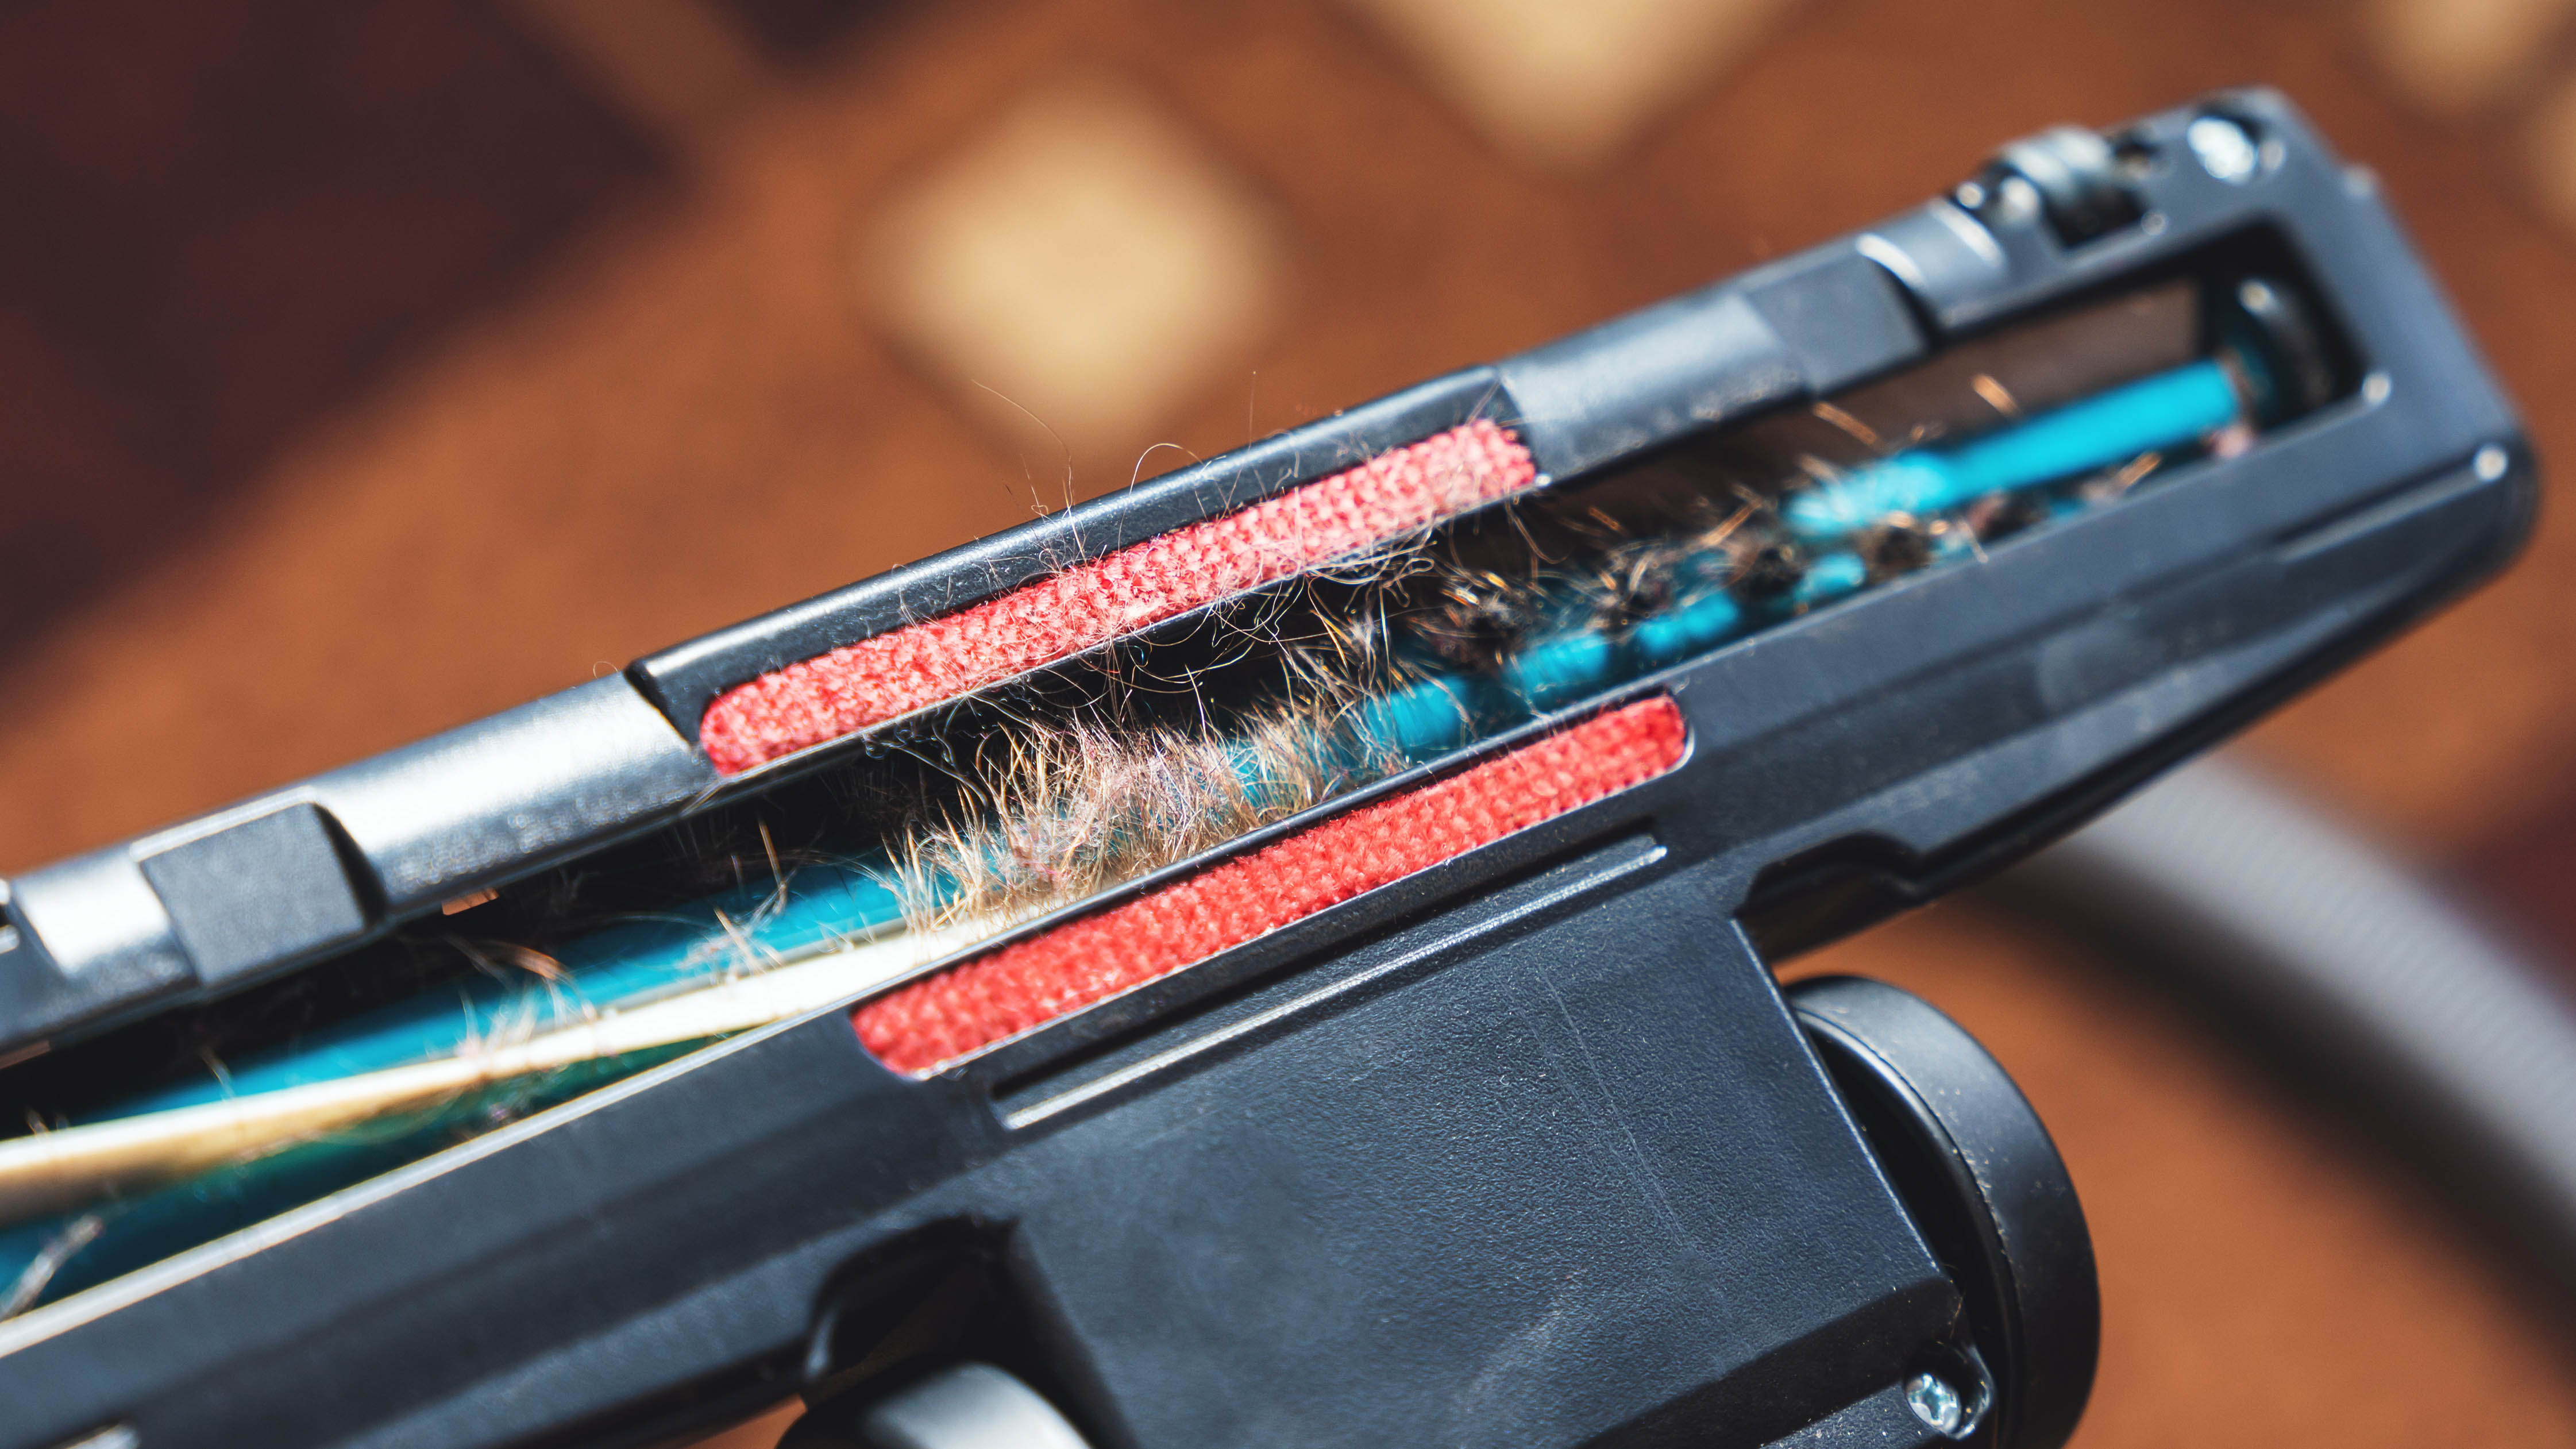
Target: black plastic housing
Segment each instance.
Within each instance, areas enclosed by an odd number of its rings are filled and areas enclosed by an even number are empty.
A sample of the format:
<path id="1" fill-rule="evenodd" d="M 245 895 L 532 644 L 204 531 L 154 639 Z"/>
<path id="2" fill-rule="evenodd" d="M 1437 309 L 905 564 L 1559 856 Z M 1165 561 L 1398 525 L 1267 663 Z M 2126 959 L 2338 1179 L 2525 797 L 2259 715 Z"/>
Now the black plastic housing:
<path id="1" fill-rule="evenodd" d="M 931 1300 L 906 1284 L 963 1282 L 946 1339 L 1021 1372 L 1104 1445 L 1938 1443 L 1902 1406 L 1906 1376 L 1976 1351 L 1977 1317 L 1762 963 L 2006 864 L 2501 566 L 2528 528 L 2536 476 L 2516 418 L 2379 199 L 2275 94 L 2249 90 L 2158 115 L 2120 132 L 2123 208 L 2089 205 L 2072 246 L 2064 215 L 1967 212 L 1948 198 L 1741 277 L 656 656 L 520 711 L 9 883 L 14 949 L 0 951 L 0 1049 L 77 1034 L 330 956 L 463 893 L 520 877 L 794 771 L 719 780 L 692 742 L 709 698 L 766 670 L 1318 475 L 1476 415 L 1510 423 L 1559 482 L 1623 464 L 1712 426 L 1824 395 L 1990 329 L 2252 235 L 2296 264 L 2360 373 L 2342 400 L 2097 513 L 2010 539 L 1976 563 L 1906 578 L 1620 689 L 1678 699 L 1693 739 L 1681 769 L 1280 931 L 919 1083 L 878 1066 L 838 1009 L 748 1035 L 0 1327 L 0 1445 L 37 1449 L 122 1424 L 145 1446 L 639 1444 L 794 1390 L 864 1390 L 882 1331 Z M 2183 128 L 2217 113 L 2262 141 L 2259 171 L 2226 181 L 2194 161 Z"/>

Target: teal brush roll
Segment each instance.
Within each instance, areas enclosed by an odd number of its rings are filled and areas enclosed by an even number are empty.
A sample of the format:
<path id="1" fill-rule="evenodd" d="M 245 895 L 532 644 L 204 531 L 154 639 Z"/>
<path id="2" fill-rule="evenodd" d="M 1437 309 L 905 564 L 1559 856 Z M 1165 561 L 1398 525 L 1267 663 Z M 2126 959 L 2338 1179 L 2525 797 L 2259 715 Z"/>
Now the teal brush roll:
<path id="1" fill-rule="evenodd" d="M 2119 464 L 2143 452 L 2189 444 L 2239 419 L 2244 411 L 2234 381 L 2222 362 L 2203 360 L 2126 385 L 1949 449 L 1911 449 L 1819 484 L 1787 501 L 1782 515 L 1791 533 L 1810 543 L 1829 542 L 1873 526 L 1892 515 L 1923 515 L 1955 508 L 1985 494 L 2028 487 Z"/>

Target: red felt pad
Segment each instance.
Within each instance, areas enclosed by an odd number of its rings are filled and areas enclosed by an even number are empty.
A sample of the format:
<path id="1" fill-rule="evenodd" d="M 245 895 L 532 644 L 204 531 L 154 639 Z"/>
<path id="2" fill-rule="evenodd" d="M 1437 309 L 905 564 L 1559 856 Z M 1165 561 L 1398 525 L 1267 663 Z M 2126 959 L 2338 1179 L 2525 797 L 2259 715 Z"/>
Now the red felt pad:
<path id="1" fill-rule="evenodd" d="M 1480 419 L 1230 514 L 1173 531 L 947 616 L 887 632 L 776 670 L 719 695 L 702 717 L 700 743 L 719 772 L 729 775 L 1021 674 L 1198 608 L 1327 563 L 1388 546 L 1427 526 L 1530 487 L 1538 477 L 1530 455 L 1507 430 Z"/>
<path id="2" fill-rule="evenodd" d="M 925 1076 L 982 1049 L 1197 963 L 1232 947 L 1670 770 L 1687 751 L 1687 730 L 1676 704 L 1660 696 L 1613 711 L 1441 780 L 1365 806 L 1143 896 L 908 984 L 855 1010 L 853 1022 L 866 1049 L 892 1068 Z"/>

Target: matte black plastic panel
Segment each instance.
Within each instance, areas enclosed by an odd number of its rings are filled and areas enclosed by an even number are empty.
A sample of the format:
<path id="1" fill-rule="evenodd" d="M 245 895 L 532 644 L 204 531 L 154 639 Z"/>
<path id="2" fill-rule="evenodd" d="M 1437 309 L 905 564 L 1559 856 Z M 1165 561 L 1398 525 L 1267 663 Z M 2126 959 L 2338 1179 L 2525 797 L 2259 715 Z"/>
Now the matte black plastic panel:
<path id="1" fill-rule="evenodd" d="M 1499 369 L 1517 409 L 1516 425 L 1544 471 L 1569 477 L 1729 418 L 1799 395 L 1805 387 L 1794 356 L 1761 312 L 1733 284 L 1721 284 L 1652 307 L 1511 359 Z"/>
<path id="2" fill-rule="evenodd" d="M 1788 260 L 1741 284 L 1747 297 L 1787 346 L 1809 394 L 1829 394 L 1920 357 L 1926 346 L 1904 294 L 1882 263 L 1845 241 Z"/>
<path id="3" fill-rule="evenodd" d="M 714 771 L 621 677 L 612 675 L 319 777 L 308 788 L 340 820 L 373 870 L 387 910 L 395 916 L 415 912 L 667 815 L 713 789 Z"/>
<path id="4" fill-rule="evenodd" d="M 0 1053 L 43 1041 L 60 1033 L 151 1008 L 192 991 L 196 974 L 174 933 L 166 910 L 123 848 L 111 848 L 47 866 L 13 880 L 6 907 L 19 936 L 15 949 L 0 953 Z"/>
<path id="5" fill-rule="evenodd" d="M 1891 1386 L 1868 1398 L 1842 1409 L 1826 1419 L 1776 1441 L 1772 1449 L 1929 1449 L 1954 1442 L 1928 1426 L 1909 1408 L 1900 1386 Z"/>
<path id="6" fill-rule="evenodd" d="M 215 986 L 284 958 L 292 958 L 357 938 L 367 928 L 367 914 L 343 866 L 333 824 L 319 807 L 306 803 L 285 806 L 144 857 L 139 867 L 170 914 L 177 937 L 194 964 L 200 985 Z"/>
<path id="7" fill-rule="evenodd" d="M 1943 1331 L 1957 1303 L 1804 1059 L 1760 964 L 1744 951 L 1705 881 L 1684 874 L 1572 913 L 1349 1007 L 1254 1051 L 1136 1086 L 1112 1108 L 996 1165 L 986 1196 L 1018 1205 L 1032 1290 L 1081 1348 L 1104 1417 L 1140 1446 L 1430 1444 L 1520 1449 L 1587 1444 L 1755 1444 L 1785 1434 L 1899 1377 L 1908 1356 Z"/>
<path id="8" fill-rule="evenodd" d="M 1498 367 L 1524 441 L 1548 475 L 1566 478 L 1786 400 L 1829 391 L 1918 357 L 1925 346 L 1906 304 L 1886 271 L 1847 241 L 1818 248 L 1748 275 L 1667 301 L 1507 360 Z"/>

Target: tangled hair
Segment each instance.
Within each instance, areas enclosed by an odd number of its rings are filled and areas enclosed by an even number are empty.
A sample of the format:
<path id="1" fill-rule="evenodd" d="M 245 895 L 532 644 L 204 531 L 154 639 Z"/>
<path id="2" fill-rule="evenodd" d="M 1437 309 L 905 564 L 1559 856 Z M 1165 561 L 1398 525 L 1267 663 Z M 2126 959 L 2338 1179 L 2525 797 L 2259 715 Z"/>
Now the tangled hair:
<path id="1" fill-rule="evenodd" d="M 1227 726 L 1131 726 L 1100 720 L 1006 730 L 985 739 L 959 772 L 963 788 L 957 803 L 899 835 L 890 852 L 908 927 L 921 931 L 981 922 L 998 930 L 1183 862 L 1382 776 L 1403 763 L 1352 726 L 1351 714 L 1369 695 L 1357 681 L 1300 650 L 1307 660 L 1284 700 L 1241 713 Z"/>

